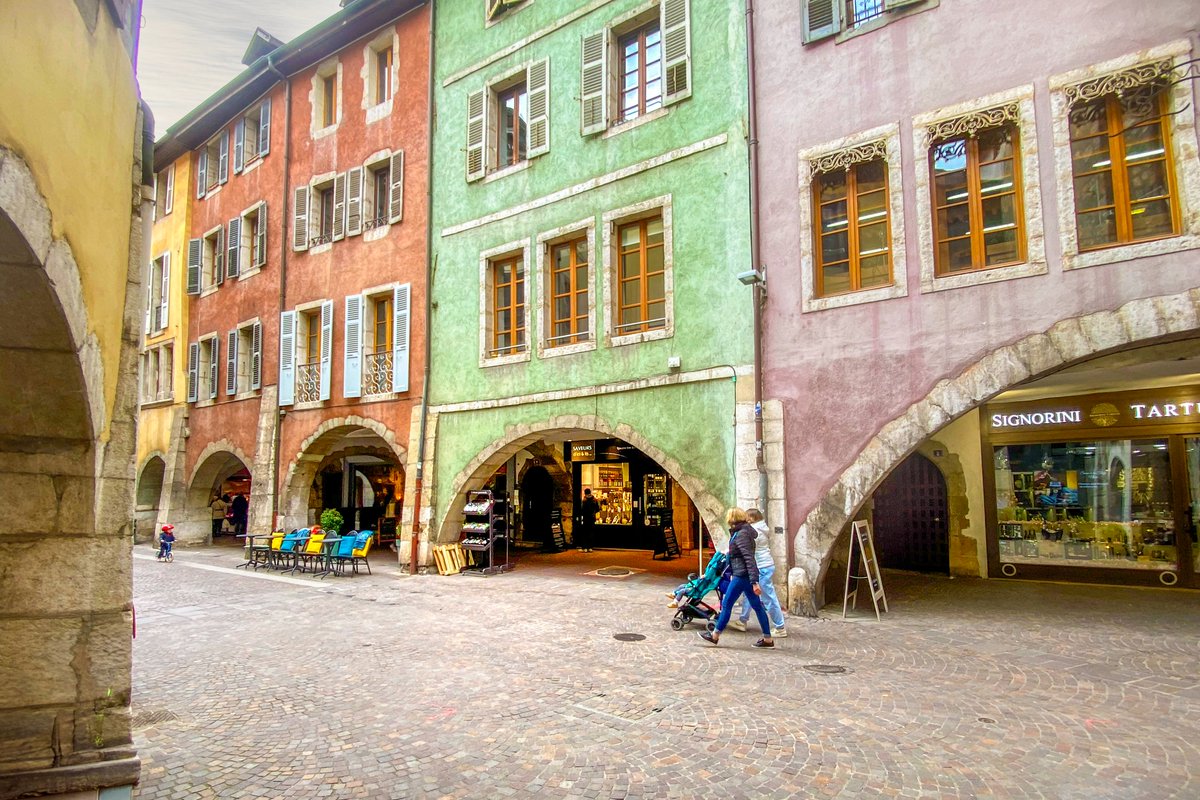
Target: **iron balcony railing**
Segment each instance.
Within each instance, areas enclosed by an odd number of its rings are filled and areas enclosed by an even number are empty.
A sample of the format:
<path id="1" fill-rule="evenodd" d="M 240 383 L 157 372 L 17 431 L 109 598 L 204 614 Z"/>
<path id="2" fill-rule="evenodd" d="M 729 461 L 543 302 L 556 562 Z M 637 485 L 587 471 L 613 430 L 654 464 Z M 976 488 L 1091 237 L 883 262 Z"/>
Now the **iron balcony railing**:
<path id="1" fill-rule="evenodd" d="M 321 385 L 320 376 L 320 361 L 297 365 L 295 403 L 320 402 Z"/>
<path id="2" fill-rule="evenodd" d="M 392 351 L 387 351 L 378 353 L 365 355 L 365 363 L 363 391 L 367 395 L 391 393 L 393 389 L 392 377 L 393 371 Z"/>

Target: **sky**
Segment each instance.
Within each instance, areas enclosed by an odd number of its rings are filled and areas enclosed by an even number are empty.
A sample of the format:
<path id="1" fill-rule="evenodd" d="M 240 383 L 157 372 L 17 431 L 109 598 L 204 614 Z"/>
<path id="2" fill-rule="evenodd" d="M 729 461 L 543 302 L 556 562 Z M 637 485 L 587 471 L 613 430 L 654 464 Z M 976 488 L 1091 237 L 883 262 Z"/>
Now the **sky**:
<path id="1" fill-rule="evenodd" d="M 155 138 L 160 137 L 170 126 L 245 69 L 241 59 L 255 29 L 260 27 L 283 41 L 289 41 L 340 9 L 338 0 L 166 0 L 143 0 L 143 25 L 140 39 L 138 73 L 142 94 L 155 116 Z"/>

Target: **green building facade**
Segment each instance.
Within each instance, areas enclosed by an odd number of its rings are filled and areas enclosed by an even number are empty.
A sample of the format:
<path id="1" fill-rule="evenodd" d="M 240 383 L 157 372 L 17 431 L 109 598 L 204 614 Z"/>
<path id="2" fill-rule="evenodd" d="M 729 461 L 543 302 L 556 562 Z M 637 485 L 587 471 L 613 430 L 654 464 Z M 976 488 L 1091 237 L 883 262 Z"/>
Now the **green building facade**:
<path id="1" fill-rule="evenodd" d="M 694 544 L 704 524 L 719 537 L 724 508 L 738 500 L 755 500 L 752 294 L 735 276 L 751 269 L 744 16 L 735 5 L 705 0 L 445 0 L 436 4 L 432 207 L 431 378 L 424 468 L 429 538 L 435 545 L 460 538 L 466 492 L 487 486 L 508 492 L 514 509 L 525 512 L 521 535 L 531 543 L 547 536 L 547 506 L 561 514 L 568 538 L 584 487 L 593 487 L 604 502 L 597 543 L 651 548 L 670 524 L 684 547 Z"/>

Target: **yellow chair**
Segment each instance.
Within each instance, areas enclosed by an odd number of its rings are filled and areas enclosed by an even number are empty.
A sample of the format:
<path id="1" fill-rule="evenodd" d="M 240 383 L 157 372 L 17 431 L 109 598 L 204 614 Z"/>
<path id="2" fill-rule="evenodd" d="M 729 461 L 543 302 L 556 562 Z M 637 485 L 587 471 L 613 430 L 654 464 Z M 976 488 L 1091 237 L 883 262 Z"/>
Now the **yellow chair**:
<path id="1" fill-rule="evenodd" d="M 366 566 L 368 574 L 372 574 L 367 557 L 376 536 L 373 531 L 368 530 L 360 532 L 357 536 L 354 549 L 352 555 L 351 564 L 353 573 L 358 573 L 358 565 L 360 562 Z"/>
<path id="2" fill-rule="evenodd" d="M 310 565 L 315 570 L 322 560 L 323 552 L 323 544 L 326 534 L 318 528 L 314 527 L 304 548 L 297 553 L 297 566 L 303 573 Z"/>

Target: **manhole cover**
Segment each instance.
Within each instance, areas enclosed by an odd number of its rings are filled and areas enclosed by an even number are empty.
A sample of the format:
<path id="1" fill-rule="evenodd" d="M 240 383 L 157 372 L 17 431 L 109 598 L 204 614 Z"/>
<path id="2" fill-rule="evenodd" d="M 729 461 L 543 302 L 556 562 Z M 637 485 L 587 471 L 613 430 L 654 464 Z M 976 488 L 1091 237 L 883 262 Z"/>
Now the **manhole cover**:
<path id="1" fill-rule="evenodd" d="M 596 570 L 596 575 L 611 576 L 626 576 L 631 574 L 632 570 L 620 567 L 609 567 Z"/>
<path id="2" fill-rule="evenodd" d="M 986 717 L 979 717 L 976 721 L 987 724 L 995 724 L 996 720 L 992 718 Z"/>
<path id="3" fill-rule="evenodd" d="M 646 639 L 645 635 L 634 633 L 619 633 L 614 635 L 614 639 L 621 641 L 625 641 L 629 642 L 636 641 L 641 641 Z"/>
<path id="4" fill-rule="evenodd" d="M 822 674 L 839 674 L 848 672 L 847 667 L 836 665 L 812 664 L 810 665 L 803 665 L 803 669 L 812 672 Z"/>

